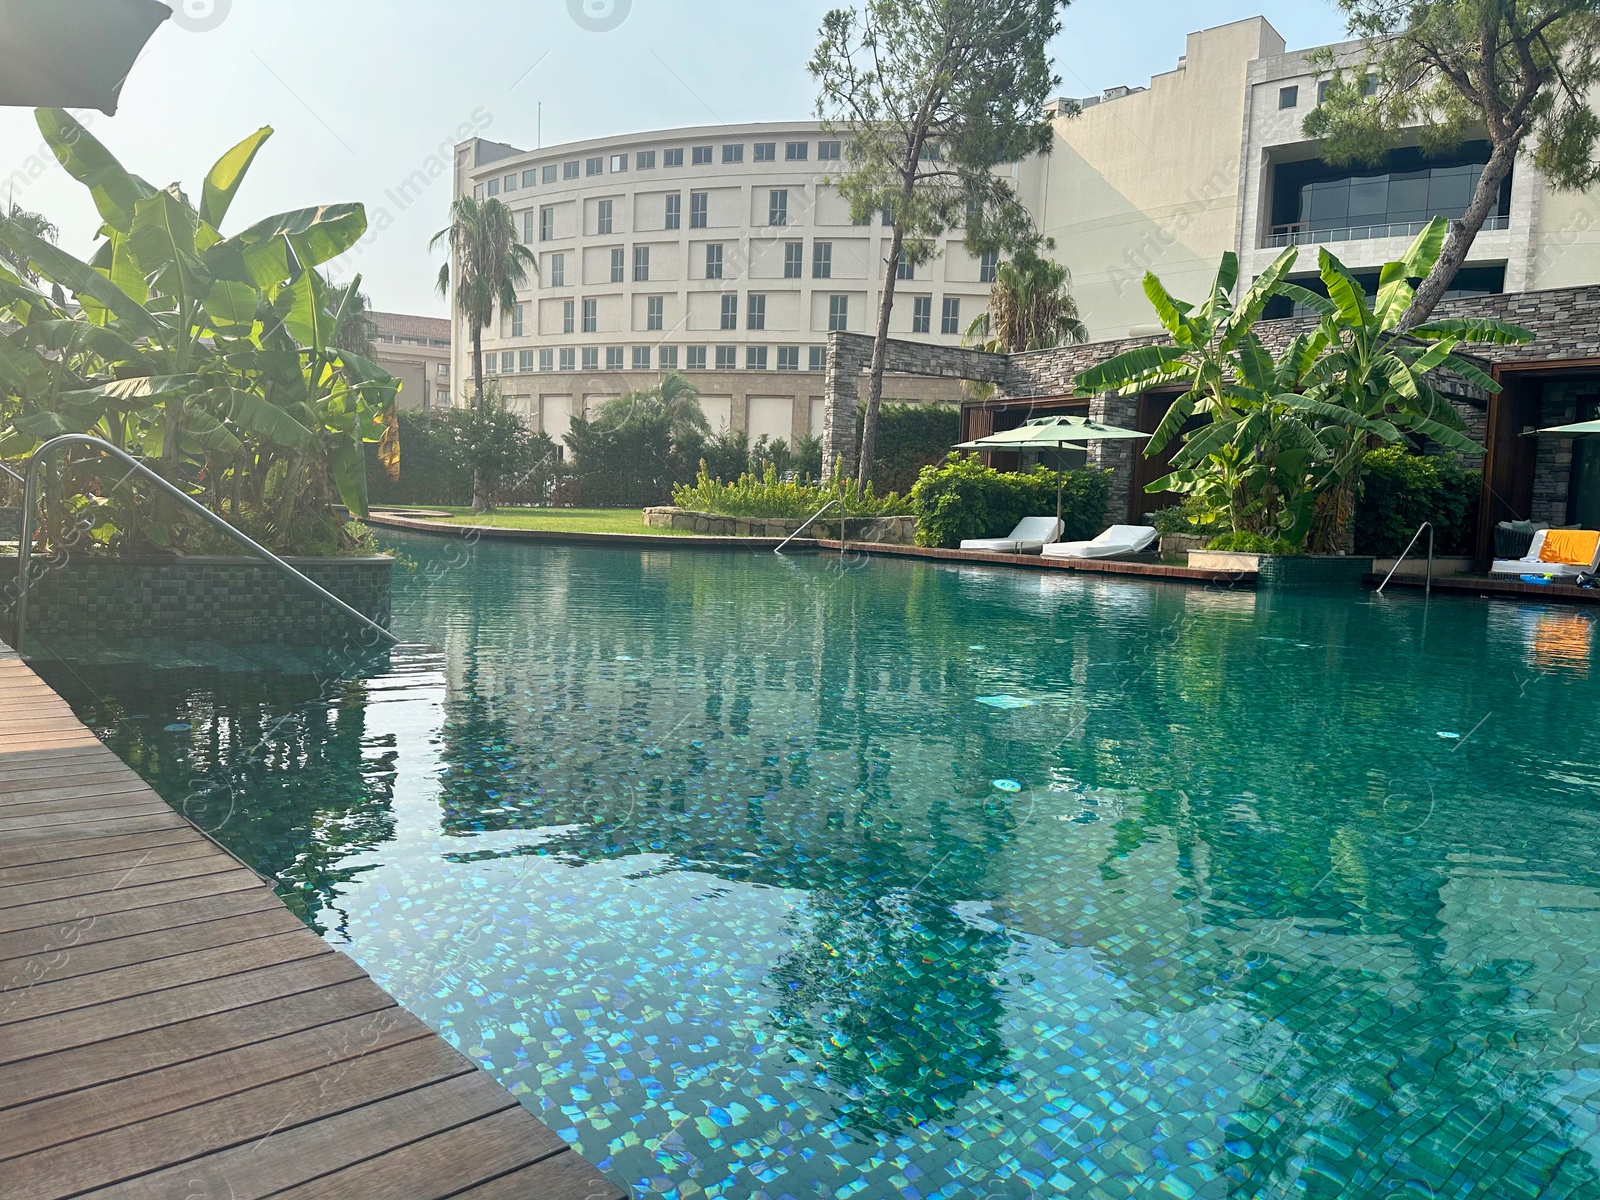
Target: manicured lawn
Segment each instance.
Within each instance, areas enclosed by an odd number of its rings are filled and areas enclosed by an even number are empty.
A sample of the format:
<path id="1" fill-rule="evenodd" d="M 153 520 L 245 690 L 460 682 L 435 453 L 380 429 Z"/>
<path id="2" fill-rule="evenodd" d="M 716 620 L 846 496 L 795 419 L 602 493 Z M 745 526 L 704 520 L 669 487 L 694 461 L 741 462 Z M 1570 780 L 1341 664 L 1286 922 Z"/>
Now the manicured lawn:
<path id="1" fill-rule="evenodd" d="M 461 524 L 523 529 L 552 530 L 588 533 L 612 533 L 684 535 L 682 531 L 649 528 L 644 525 L 641 509 L 500 508 L 489 514 L 474 514 L 470 508 L 440 508 L 452 514 L 452 520 Z"/>

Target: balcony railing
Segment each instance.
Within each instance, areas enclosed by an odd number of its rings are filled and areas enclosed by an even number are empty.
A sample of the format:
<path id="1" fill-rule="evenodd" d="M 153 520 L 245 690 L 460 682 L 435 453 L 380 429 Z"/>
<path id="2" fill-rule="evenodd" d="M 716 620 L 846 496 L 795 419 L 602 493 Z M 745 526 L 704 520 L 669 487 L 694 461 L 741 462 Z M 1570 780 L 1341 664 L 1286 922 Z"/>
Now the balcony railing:
<path id="1" fill-rule="evenodd" d="M 1427 228 L 1429 221 L 1358 225 L 1348 227 L 1313 230 L 1301 223 L 1274 226 L 1265 240 L 1265 246 L 1271 248 L 1307 245 L 1318 245 L 1352 241 L 1389 238 L 1414 238 Z M 1488 216 L 1483 225 L 1483 230 L 1506 230 L 1509 225 L 1509 216 L 1496 214 Z"/>

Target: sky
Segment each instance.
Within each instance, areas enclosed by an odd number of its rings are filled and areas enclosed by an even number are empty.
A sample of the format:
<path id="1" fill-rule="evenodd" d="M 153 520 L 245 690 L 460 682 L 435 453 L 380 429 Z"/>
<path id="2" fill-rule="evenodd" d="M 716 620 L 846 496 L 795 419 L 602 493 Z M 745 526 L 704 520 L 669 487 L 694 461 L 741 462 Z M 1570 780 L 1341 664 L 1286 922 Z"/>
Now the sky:
<path id="1" fill-rule="evenodd" d="M 448 310 L 433 288 L 443 253 L 429 253 L 428 240 L 447 221 L 448 179 L 403 209 L 386 194 L 441 152 L 447 157 L 463 125 L 484 125 L 482 136 L 527 148 L 573 140 L 680 126 L 813 117 L 815 89 L 806 67 L 823 14 L 839 0 L 166 0 L 178 13 L 158 30 L 126 84 L 117 116 L 79 114 L 127 168 L 160 187 L 178 181 L 194 196 L 207 170 L 224 151 L 263 124 L 276 130 L 235 203 L 225 235 L 273 213 L 327 203 L 364 201 L 375 225 L 381 207 L 389 227 L 331 270 L 342 279 L 358 271 L 376 309 L 443 316 Z M 1116 84 L 1140 85 L 1177 64 L 1188 32 L 1264 14 L 1295 49 L 1341 39 L 1344 27 L 1332 0 L 1074 0 L 1052 49 L 1062 96 L 1089 96 Z M 91 253 L 98 220 L 86 192 L 54 163 L 28 110 L 0 109 L 0 165 L 16 204 L 49 216 L 62 230 L 61 245 L 82 257 Z"/>

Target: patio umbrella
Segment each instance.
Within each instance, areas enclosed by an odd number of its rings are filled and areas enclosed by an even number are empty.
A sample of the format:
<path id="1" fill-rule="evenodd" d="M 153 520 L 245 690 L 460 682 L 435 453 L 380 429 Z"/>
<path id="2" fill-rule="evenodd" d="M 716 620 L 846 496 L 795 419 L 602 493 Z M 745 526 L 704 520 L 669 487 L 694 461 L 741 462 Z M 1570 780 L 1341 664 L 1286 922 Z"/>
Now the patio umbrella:
<path id="1" fill-rule="evenodd" d="M 1565 436 L 1569 437 L 1591 435 L 1600 435 L 1600 420 L 1592 420 L 1533 431 L 1533 436 Z"/>
<path id="2" fill-rule="evenodd" d="M 155 29 L 172 15 L 172 9 L 156 0 L 0 0 L 0 106 L 96 109 L 110 115 L 115 114 L 123 82 Z"/>
<path id="3" fill-rule="evenodd" d="M 1058 415 L 1032 419 L 1018 427 L 959 444 L 955 448 L 961 450 L 1006 451 L 1085 449 L 1088 441 L 1146 439 L 1152 435 L 1111 425 L 1078 416 Z M 1058 468 L 1058 520 L 1062 514 L 1062 495 L 1064 488 L 1064 473 Z"/>

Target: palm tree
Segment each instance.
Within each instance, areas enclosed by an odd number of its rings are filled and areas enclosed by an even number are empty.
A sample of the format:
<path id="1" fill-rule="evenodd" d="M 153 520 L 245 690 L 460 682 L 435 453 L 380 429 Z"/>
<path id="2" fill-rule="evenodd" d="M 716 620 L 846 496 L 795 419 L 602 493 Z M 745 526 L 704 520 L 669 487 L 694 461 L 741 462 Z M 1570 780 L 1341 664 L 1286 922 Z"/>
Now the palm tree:
<path id="1" fill-rule="evenodd" d="M 54 224 L 41 214 L 21 209 L 13 200 L 0 218 L 0 222 L 12 225 L 31 235 L 53 243 L 58 240 L 59 230 Z M 39 283 L 41 277 L 32 267 L 26 255 L 4 244 L 0 244 L 0 258 L 6 262 L 19 274 L 35 285 Z"/>
<path id="2" fill-rule="evenodd" d="M 663 375 L 653 388 L 645 392 L 634 392 L 606 401 L 596 413 L 594 424 L 607 428 L 624 428 L 634 421 L 648 416 L 663 418 L 667 421 L 673 442 L 681 443 L 694 434 L 704 438 L 710 436 L 710 427 L 701 405 L 699 391 L 686 377 L 675 370 Z"/>
<path id="3" fill-rule="evenodd" d="M 333 287 L 331 293 L 333 311 L 339 315 L 334 333 L 333 342 L 338 349 L 369 359 L 375 356 L 374 342 L 378 334 L 370 299 L 360 288 L 360 276 L 350 283 Z"/>
<path id="4" fill-rule="evenodd" d="M 457 308 L 469 326 L 472 345 L 473 407 L 478 409 L 483 404 L 482 331 L 493 319 L 497 302 L 503 312 L 516 304 L 516 290 L 527 281 L 529 270 L 538 275 L 537 256 L 519 241 L 512 212 L 503 202 L 492 197 L 481 201 L 465 196 L 451 204 L 451 224 L 431 238 L 430 250 L 447 241 L 455 267 L 455 298 Z M 473 505 L 476 511 L 488 510 L 487 480 L 475 470 Z M 437 287 L 442 296 L 449 296 L 452 280 L 450 262 L 440 268 Z"/>
<path id="5" fill-rule="evenodd" d="M 1067 343 L 1086 343 L 1088 334 L 1070 291 L 1071 272 L 1063 265 L 1026 248 L 997 267 L 986 314 L 980 315 L 968 329 L 967 342 L 993 352 L 1010 353 L 1054 348 Z"/>

